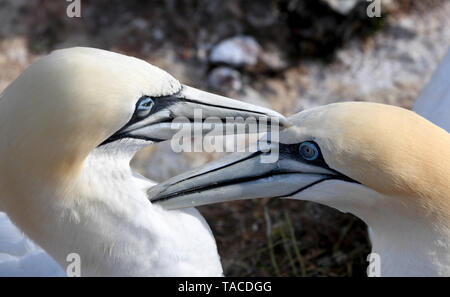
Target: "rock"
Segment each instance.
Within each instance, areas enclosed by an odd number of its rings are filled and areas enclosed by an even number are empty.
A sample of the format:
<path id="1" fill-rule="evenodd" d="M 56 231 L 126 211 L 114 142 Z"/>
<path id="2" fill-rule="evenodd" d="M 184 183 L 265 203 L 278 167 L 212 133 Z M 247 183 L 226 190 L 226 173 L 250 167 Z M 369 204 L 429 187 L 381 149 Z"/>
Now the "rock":
<path id="1" fill-rule="evenodd" d="M 317 265 L 323 267 L 329 267 L 333 265 L 333 262 L 331 258 L 332 257 L 326 256 L 323 257 L 317 260 Z"/>
<path id="2" fill-rule="evenodd" d="M 257 64 L 259 56 L 262 50 L 259 44 L 253 37 L 249 36 L 236 36 L 231 38 L 223 40 L 212 49 L 210 55 L 210 62 L 217 64 L 226 64 L 237 67 L 244 66 L 253 66 Z"/>
<path id="3" fill-rule="evenodd" d="M 215 64 L 226 64 L 235 67 L 242 67 L 246 71 L 256 73 L 269 71 L 276 72 L 280 71 L 286 68 L 288 64 L 281 50 L 275 44 L 269 44 L 267 50 L 263 49 L 253 37 L 247 36 L 237 36 L 222 41 L 211 50 L 209 61 Z"/>
<path id="4" fill-rule="evenodd" d="M 279 48 L 273 46 L 272 48 L 264 51 L 260 54 L 260 59 L 262 63 L 265 67 L 267 71 L 268 70 L 276 72 L 281 71 L 287 68 L 289 65 L 286 59 L 286 58 L 282 52 Z"/>
<path id="5" fill-rule="evenodd" d="M 255 28 L 263 28 L 271 26 L 275 24 L 277 20 L 279 13 L 274 1 L 242 1 L 246 12 L 245 17 L 249 24 Z"/>
<path id="6" fill-rule="evenodd" d="M 362 0 L 321 0 L 327 3 L 332 9 L 341 14 L 345 15 L 349 13 L 358 3 L 364 1 Z"/>
<path id="7" fill-rule="evenodd" d="M 341 250 L 334 252 L 332 256 L 337 265 L 341 265 L 345 264 L 348 260 L 348 255 L 344 254 Z"/>
<path id="8" fill-rule="evenodd" d="M 160 28 L 154 28 L 152 31 L 153 35 L 152 33 L 154 39 L 158 41 L 163 41 L 165 37 L 165 32 Z"/>
<path id="9" fill-rule="evenodd" d="M 221 92 L 238 91 L 242 89 L 242 81 L 241 74 L 236 70 L 229 67 L 221 66 L 216 68 L 211 71 L 208 77 L 208 84 L 210 88 Z"/>
<path id="10" fill-rule="evenodd" d="M 148 25 L 147 20 L 146 20 L 142 18 L 135 18 L 130 24 L 130 26 L 136 29 L 141 30 L 143 31 L 147 29 Z"/>

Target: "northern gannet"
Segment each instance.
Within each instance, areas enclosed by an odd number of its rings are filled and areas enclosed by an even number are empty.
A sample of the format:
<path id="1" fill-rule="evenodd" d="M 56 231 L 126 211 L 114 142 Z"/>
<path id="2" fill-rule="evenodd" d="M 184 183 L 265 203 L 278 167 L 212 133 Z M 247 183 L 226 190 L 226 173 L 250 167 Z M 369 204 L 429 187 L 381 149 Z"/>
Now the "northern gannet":
<path id="1" fill-rule="evenodd" d="M 228 117 L 283 118 L 273 111 L 201 91 L 181 84 L 166 72 L 142 60 L 102 50 L 89 48 L 73 48 L 55 51 L 32 64 L 0 94 L 0 207 L 21 230 L 44 249 L 63 267 L 67 266 L 66 257 L 76 252 L 81 258 L 81 275 L 156 276 L 221 276 L 222 270 L 215 242 L 209 227 L 197 210 L 192 208 L 180 211 L 167 211 L 148 202 L 146 190 L 155 184 L 131 171 L 129 163 L 135 152 L 151 142 L 171 139 L 175 132 L 171 127 L 171 121 L 177 117 L 184 117 L 192 127 L 195 109 L 202 110 L 202 118 L 215 117 L 224 120 Z M 17 255 L 8 250 L 8 237 L 28 245 L 26 237 L 10 236 L 1 232 L 18 232 L 9 225 L 0 231 L 0 274 L 7 275 L 11 267 L 10 275 L 45 274 L 48 269 L 30 273 L 20 261 L 38 248 L 29 246 Z M 49 262 L 44 253 L 35 259 L 35 265 L 44 265 Z M 5 226 L 9 222 L 3 217 Z"/>
<path id="2" fill-rule="evenodd" d="M 281 197 L 312 201 L 333 207 L 344 212 L 353 213 L 367 223 L 372 230 L 372 250 L 380 256 L 381 276 L 450 276 L 450 134 L 413 112 L 402 108 L 375 103 L 349 102 L 327 105 L 301 112 L 289 118 L 293 126 L 280 133 L 279 154 L 278 162 L 268 163 L 261 162 L 262 156 L 269 153 L 261 151 L 231 154 L 197 169 L 170 179 L 150 189 L 149 194 L 150 199 L 168 209 L 176 209 L 233 200 L 272 197 Z M 272 149 L 276 149 L 277 144 L 272 142 Z"/>

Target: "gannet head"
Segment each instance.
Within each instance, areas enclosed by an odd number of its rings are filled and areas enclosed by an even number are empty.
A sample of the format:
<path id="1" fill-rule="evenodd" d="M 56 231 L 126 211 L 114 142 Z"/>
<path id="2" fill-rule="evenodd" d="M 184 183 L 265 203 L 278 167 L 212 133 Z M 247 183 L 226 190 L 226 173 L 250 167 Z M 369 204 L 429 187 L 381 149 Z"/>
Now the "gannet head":
<path id="1" fill-rule="evenodd" d="M 178 131 L 179 125 L 172 126 L 172 121 L 179 119 L 181 123 L 204 133 L 202 119 L 217 119 L 226 131 L 229 117 L 252 118 L 270 123 L 272 117 L 279 119 L 281 127 L 285 121 L 281 115 L 273 111 L 205 92 L 183 85 L 166 72 L 141 60 L 123 55 L 93 48 L 71 48 L 56 51 L 38 60 L 30 66 L 0 94 L 0 209 L 6 212 L 13 222 L 55 258 L 61 265 L 65 264 L 67 254 L 76 251 L 84 258 L 84 268 L 91 273 L 118 274 L 158 274 L 157 263 L 167 263 L 158 271 L 169 271 L 183 265 L 178 259 L 185 259 L 195 249 L 201 257 L 190 256 L 187 260 L 210 259 L 221 272 L 214 240 L 204 219 L 194 210 L 168 213 L 148 202 L 144 189 L 154 184 L 150 181 L 139 178 L 129 168 L 128 159 L 142 144 L 171 139 Z M 128 257 L 130 245 L 136 255 L 139 251 L 146 256 L 139 259 L 141 271 L 136 266 L 133 257 Z M 123 247 L 127 256 L 117 259 L 112 249 L 120 253 Z M 166 262 L 166 256 L 175 262 L 174 268 Z M 128 265 L 115 267 L 119 261 Z M 190 271 L 188 266 L 179 270 Z M 170 220 L 172 229 L 167 227 Z"/>
<path id="2" fill-rule="evenodd" d="M 211 94 L 183 85 L 166 72 L 139 59 L 98 49 L 88 48 L 71 48 L 56 51 L 40 59 L 27 68 L 20 77 L 4 90 L 0 99 L 0 139 L 1 171 L 22 170 L 22 174 L 11 174 L 17 181 L 17 176 L 31 176 L 49 181 L 71 178 L 78 173 L 86 156 L 96 148 L 105 144 L 118 143 L 123 139 L 136 139 L 148 141 L 160 141 L 169 139 L 177 132 L 170 127 L 173 119 L 181 117 L 194 126 L 194 111 L 201 110 L 201 118 L 214 117 L 224 121 L 228 117 L 258 118 L 283 117 L 275 112 L 220 96 Z"/>
<path id="3" fill-rule="evenodd" d="M 376 275 L 399 276 L 450 275 L 450 257 L 448 251 L 450 247 L 450 202 L 448 198 L 450 163 L 450 134 L 412 112 L 401 108 L 371 103 L 354 102 L 329 105 L 305 111 L 291 117 L 292 127 L 281 133 L 279 146 L 272 142 L 271 150 L 279 149 L 279 159 L 272 163 L 263 163 L 263 155 L 270 153 L 259 150 L 242 154 L 236 153 L 197 169 L 169 180 L 148 190 L 151 200 L 169 209 L 200 205 L 232 200 L 269 197 L 286 197 L 317 202 L 354 214 L 365 221 L 371 228 L 372 251 L 376 253 L 377 264 L 368 270 L 370 276 L 374 269 Z"/>
<path id="4" fill-rule="evenodd" d="M 236 153 L 160 184 L 149 190 L 151 199 L 170 209 L 200 205 L 232 200 L 271 197 L 286 197 L 313 201 L 331 206 L 346 212 L 351 212 L 370 222 L 391 216 L 444 215 L 450 217 L 450 204 L 445 196 L 448 189 L 448 169 L 450 137 L 448 133 L 412 112 L 401 108 L 381 104 L 349 102 L 324 106 L 301 112 L 289 118 L 294 125 L 280 134 L 279 159 L 272 163 L 262 163 L 261 157 L 271 152 L 258 151 L 246 153 Z M 272 143 L 273 148 L 279 144 Z"/>

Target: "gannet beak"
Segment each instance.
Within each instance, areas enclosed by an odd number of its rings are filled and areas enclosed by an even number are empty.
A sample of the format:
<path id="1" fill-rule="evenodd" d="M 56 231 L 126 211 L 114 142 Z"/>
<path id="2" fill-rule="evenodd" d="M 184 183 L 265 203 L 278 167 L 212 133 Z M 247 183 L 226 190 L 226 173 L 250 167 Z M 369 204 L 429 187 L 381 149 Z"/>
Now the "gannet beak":
<path id="1" fill-rule="evenodd" d="M 148 196 L 152 203 L 157 203 L 167 209 L 178 209 L 229 201 L 258 198 L 289 197 L 323 181 L 333 179 L 349 179 L 345 176 L 331 169 L 304 163 L 297 159 L 291 150 L 295 149 L 295 145 L 280 145 L 278 161 L 265 163 L 264 159 L 272 152 L 259 150 L 252 152 L 230 154 L 223 158 L 207 164 L 200 168 L 175 177 L 155 186 L 148 190 Z M 277 144 L 270 144 L 272 147 Z"/>
<path id="2" fill-rule="evenodd" d="M 204 134 L 209 132 L 213 129 L 213 125 L 209 125 L 209 130 L 201 123 L 207 119 L 208 123 L 221 124 L 224 131 L 234 131 L 236 123 L 229 119 L 241 118 L 245 120 L 250 118 L 254 118 L 256 124 L 263 122 L 267 123 L 267 128 L 276 123 L 281 128 L 286 127 L 289 123 L 281 114 L 266 108 L 256 106 L 236 100 L 202 91 L 188 86 L 182 86 L 182 89 L 174 95 L 152 98 L 154 105 L 150 114 L 146 117 L 142 119 L 132 121 L 108 139 L 105 143 L 124 138 L 134 138 L 150 140 L 155 142 L 172 139 L 179 130 L 182 125 L 189 125 L 193 130 L 196 126 Z M 233 129 L 226 129 L 227 125 L 233 126 Z"/>

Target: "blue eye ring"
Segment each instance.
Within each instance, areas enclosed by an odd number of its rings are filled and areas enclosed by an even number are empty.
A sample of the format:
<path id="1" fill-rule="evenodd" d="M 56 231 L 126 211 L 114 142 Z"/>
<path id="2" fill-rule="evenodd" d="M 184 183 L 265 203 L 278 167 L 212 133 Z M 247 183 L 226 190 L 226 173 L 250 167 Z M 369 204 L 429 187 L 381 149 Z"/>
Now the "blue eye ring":
<path id="1" fill-rule="evenodd" d="M 141 99 L 137 105 L 136 112 L 139 117 L 147 116 L 151 111 L 153 108 L 155 104 L 152 98 L 146 96 Z"/>
<path id="2" fill-rule="evenodd" d="M 302 158 L 308 161 L 313 161 L 318 159 L 319 155 L 319 149 L 315 143 L 307 141 L 304 142 L 299 145 L 299 153 Z"/>

